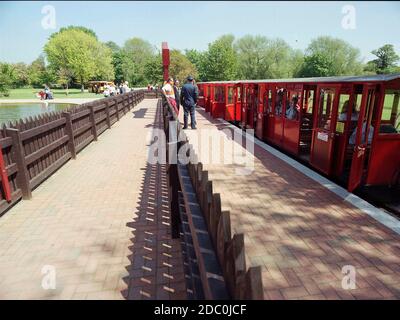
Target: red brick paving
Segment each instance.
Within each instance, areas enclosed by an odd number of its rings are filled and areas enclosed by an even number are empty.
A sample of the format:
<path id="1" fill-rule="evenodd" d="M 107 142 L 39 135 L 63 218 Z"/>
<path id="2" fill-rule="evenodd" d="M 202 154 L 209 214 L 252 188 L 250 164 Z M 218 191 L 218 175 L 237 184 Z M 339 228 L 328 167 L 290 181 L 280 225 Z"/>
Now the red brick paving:
<path id="1" fill-rule="evenodd" d="M 246 257 L 248 265 L 261 265 L 265 297 L 267 299 L 400 299 L 400 236 L 333 193 L 257 145 L 254 145 L 255 169 L 250 175 L 238 175 L 235 170 L 238 165 L 205 164 L 204 168 L 209 171 L 209 177 L 213 182 L 213 191 L 221 194 L 223 210 L 230 210 L 233 231 L 245 233 Z M 204 128 L 226 128 L 225 124 L 213 119 L 202 110 L 197 112 L 198 131 L 187 130 L 189 137 L 200 132 Z M 344 265 L 353 265 L 356 269 L 356 289 L 344 290 L 341 285 L 343 275 L 341 271 Z M 203 151 L 196 147 L 198 153 Z"/>
<path id="2" fill-rule="evenodd" d="M 35 190 L 32 200 L 20 202 L 0 218 L 0 299 L 186 299 L 182 261 L 179 241 L 171 239 L 169 233 L 169 214 L 167 198 L 165 167 L 147 165 L 148 144 L 145 136 L 152 131 L 154 126 L 160 126 L 156 105 L 157 99 L 143 101 L 109 130 L 102 134 L 97 142 L 91 144 L 81 152 L 76 160 L 69 162 Z M 56 289 L 44 290 L 41 285 L 44 276 L 41 272 L 43 265 L 54 265 L 56 273 Z"/>

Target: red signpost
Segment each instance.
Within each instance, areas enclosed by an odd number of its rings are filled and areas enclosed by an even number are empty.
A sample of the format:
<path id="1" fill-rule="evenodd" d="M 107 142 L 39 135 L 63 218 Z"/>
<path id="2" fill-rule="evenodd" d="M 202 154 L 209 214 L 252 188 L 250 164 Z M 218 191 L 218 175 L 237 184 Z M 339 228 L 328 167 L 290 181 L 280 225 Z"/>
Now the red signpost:
<path id="1" fill-rule="evenodd" d="M 169 71 L 170 59 L 168 46 L 167 42 L 162 42 L 162 51 L 163 69 L 163 75 L 164 81 L 167 81 L 169 76 Z"/>

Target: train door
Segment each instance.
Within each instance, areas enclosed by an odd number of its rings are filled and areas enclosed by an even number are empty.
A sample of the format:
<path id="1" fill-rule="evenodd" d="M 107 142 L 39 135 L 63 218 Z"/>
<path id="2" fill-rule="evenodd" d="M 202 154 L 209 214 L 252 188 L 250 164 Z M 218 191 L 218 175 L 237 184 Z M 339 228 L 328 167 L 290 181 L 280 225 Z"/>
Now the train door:
<path id="1" fill-rule="evenodd" d="M 248 104 L 247 119 L 247 123 L 246 127 L 251 129 L 255 129 L 255 123 L 257 114 L 258 102 L 258 85 L 254 84 L 250 85 Z"/>
<path id="2" fill-rule="evenodd" d="M 228 121 L 234 121 L 235 119 L 235 112 L 234 93 L 234 89 L 233 85 L 230 85 L 226 86 L 226 102 L 225 115 L 224 119 Z"/>
<path id="3" fill-rule="evenodd" d="M 240 122 L 241 120 L 241 107 L 242 103 L 241 94 L 241 86 L 240 84 L 236 84 L 234 87 L 234 121 L 236 122 Z"/>
<path id="4" fill-rule="evenodd" d="M 226 104 L 225 97 L 225 86 L 223 85 L 216 85 L 214 89 L 214 98 L 211 107 L 211 116 L 214 118 L 224 118 L 225 114 L 225 108 Z"/>
<path id="5" fill-rule="evenodd" d="M 348 186 L 348 190 L 351 192 L 360 185 L 363 175 L 367 165 L 367 155 L 372 139 L 374 129 L 371 127 L 371 123 L 374 110 L 376 94 L 375 91 L 375 85 L 364 85 L 363 91 L 359 116 L 356 130 L 352 134 L 349 139 L 349 144 L 354 144 L 353 155 L 349 179 Z"/>
<path id="6" fill-rule="evenodd" d="M 317 102 L 314 117 L 313 137 L 311 151 L 310 164 L 314 167 L 326 174 L 330 175 L 332 166 L 333 154 L 334 131 L 335 131 L 340 85 L 318 85 L 316 99 Z"/>
<path id="7" fill-rule="evenodd" d="M 208 95 L 209 99 L 208 97 L 208 102 L 207 106 L 206 111 L 211 113 L 212 104 L 214 100 L 214 91 L 215 87 L 212 83 L 209 87 Z"/>
<path id="8" fill-rule="evenodd" d="M 263 100 L 265 89 L 266 84 L 262 84 L 258 86 L 258 95 L 257 104 L 255 126 L 255 134 L 258 138 L 262 140 L 263 139 L 263 135 L 265 124 L 265 113 Z"/>
<path id="9" fill-rule="evenodd" d="M 299 153 L 300 122 L 301 117 L 302 113 L 302 106 L 303 102 L 302 95 L 303 85 L 291 85 L 287 87 L 287 98 L 283 124 L 283 148 L 296 155 Z"/>
<path id="10" fill-rule="evenodd" d="M 241 89 L 242 95 L 241 114 L 241 126 L 244 130 L 246 127 L 247 121 L 247 117 L 248 101 L 249 93 L 248 95 L 249 88 L 247 84 L 243 84 L 242 87 L 242 91 Z"/>
<path id="11" fill-rule="evenodd" d="M 286 93 L 286 88 L 282 87 L 278 87 L 275 91 L 274 107 L 273 126 L 273 134 L 272 141 L 277 145 L 281 146 L 283 141 L 284 120 L 285 110 L 285 106 L 287 102 Z"/>

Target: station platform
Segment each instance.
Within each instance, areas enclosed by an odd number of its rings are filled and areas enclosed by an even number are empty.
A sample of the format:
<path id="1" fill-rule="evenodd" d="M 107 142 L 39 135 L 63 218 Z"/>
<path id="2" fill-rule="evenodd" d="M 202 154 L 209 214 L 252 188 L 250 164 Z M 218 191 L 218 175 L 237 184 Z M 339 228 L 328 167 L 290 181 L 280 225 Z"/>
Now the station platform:
<path id="1" fill-rule="evenodd" d="M 209 180 L 213 181 L 213 192 L 221 194 L 222 210 L 230 210 L 232 233 L 244 233 L 247 266 L 262 266 L 262 275 L 265 299 L 400 299 L 400 223 L 397 219 L 374 207 L 268 145 L 256 139 L 253 153 L 254 169 L 246 173 L 240 164 L 208 163 L 202 160 L 204 170 L 208 170 Z M 208 151 L 198 141 L 204 129 L 218 129 L 224 143 L 229 139 L 222 130 L 235 130 L 242 135 L 247 135 L 243 131 L 220 119 L 214 119 L 201 108 L 196 108 L 197 130 L 186 129 L 185 132 L 199 157 L 223 152 L 211 146 Z M 355 287 L 349 284 L 347 276 L 351 274 Z M 183 122 L 183 110 L 181 109 L 179 121 Z"/>

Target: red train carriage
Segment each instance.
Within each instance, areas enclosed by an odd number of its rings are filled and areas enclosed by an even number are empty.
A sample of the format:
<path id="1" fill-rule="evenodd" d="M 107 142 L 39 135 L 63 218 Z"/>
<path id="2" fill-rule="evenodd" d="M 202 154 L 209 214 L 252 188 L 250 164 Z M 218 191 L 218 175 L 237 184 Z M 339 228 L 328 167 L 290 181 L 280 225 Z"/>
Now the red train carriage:
<path id="1" fill-rule="evenodd" d="M 199 95 L 198 98 L 197 105 L 204 108 L 205 106 L 205 95 L 204 90 L 206 86 L 206 84 L 202 83 L 200 83 L 196 86 L 198 86 Z"/>
<path id="2" fill-rule="evenodd" d="M 229 121 L 238 121 L 243 128 L 253 128 L 258 138 L 269 142 L 306 161 L 319 171 L 346 184 L 351 192 L 360 185 L 394 185 L 400 178 L 400 111 L 399 105 L 400 85 L 400 74 L 353 77 L 337 77 L 219 82 L 209 84 L 212 100 L 210 110 L 213 117 L 222 117 Z"/>

